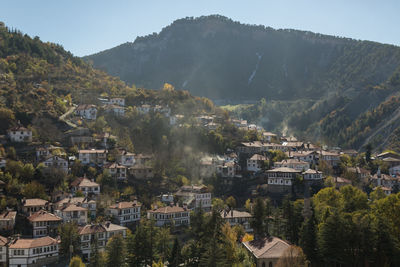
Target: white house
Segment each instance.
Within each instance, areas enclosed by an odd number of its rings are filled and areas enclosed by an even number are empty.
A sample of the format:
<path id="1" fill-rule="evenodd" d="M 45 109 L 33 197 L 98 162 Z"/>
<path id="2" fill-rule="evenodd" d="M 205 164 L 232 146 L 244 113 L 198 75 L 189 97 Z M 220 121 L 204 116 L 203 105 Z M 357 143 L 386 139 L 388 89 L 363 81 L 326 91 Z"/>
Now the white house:
<path id="1" fill-rule="evenodd" d="M 124 107 L 125 105 L 125 99 L 123 98 L 117 97 L 119 98 L 111 98 L 108 103 L 112 105 L 116 105 Z"/>
<path id="2" fill-rule="evenodd" d="M 99 195 L 100 193 L 100 185 L 97 183 L 93 181 L 92 181 L 85 177 L 80 177 L 82 178 L 78 178 L 71 183 L 72 191 L 75 192 L 80 191 L 84 194 L 89 195 Z"/>
<path id="3" fill-rule="evenodd" d="M 224 210 L 220 212 L 222 220 L 229 222 L 230 226 L 232 227 L 236 225 L 242 225 L 246 232 L 252 232 L 253 230 L 250 225 L 250 222 L 253 216 L 249 213 L 244 211 L 232 210 L 228 211 Z"/>
<path id="4" fill-rule="evenodd" d="M 263 132 L 262 135 L 262 139 L 265 143 L 266 142 L 270 143 L 272 140 L 272 139 L 277 137 L 277 135 L 270 132 Z"/>
<path id="5" fill-rule="evenodd" d="M 120 150 L 116 157 L 117 162 L 122 165 L 125 166 L 131 167 L 132 166 L 135 164 L 135 154 L 127 151 L 125 150 Z"/>
<path id="6" fill-rule="evenodd" d="M 190 186 L 182 186 L 179 191 L 174 194 L 178 197 L 182 198 L 184 204 L 186 204 L 190 209 L 199 208 L 201 207 L 203 210 L 207 211 L 211 210 L 212 203 L 211 202 L 211 194 L 207 187 L 203 185 L 197 186 L 199 185 L 192 185 Z"/>
<path id="7" fill-rule="evenodd" d="M 42 159 L 44 159 L 51 155 L 51 152 L 49 147 L 47 147 L 43 146 L 45 147 L 40 147 L 36 148 L 36 158 L 38 161 Z"/>
<path id="8" fill-rule="evenodd" d="M 0 236 L 0 266 L 7 266 L 7 256 L 8 248 L 7 246 L 9 241 L 6 237 Z"/>
<path id="9" fill-rule="evenodd" d="M 13 142 L 31 142 L 32 140 L 32 131 L 26 128 L 21 126 L 17 126 L 12 128 L 7 131 L 9 139 Z"/>
<path id="10" fill-rule="evenodd" d="M 230 162 L 226 162 L 221 165 L 218 165 L 216 168 L 218 174 L 222 176 L 220 177 L 235 177 L 236 173 L 236 169 L 237 167 L 235 162 L 231 161 Z"/>
<path id="11" fill-rule="evenodd" d="M 62 218 L 63 222 L 75 222 L 80 225 L 87 224 L 88 218 L 88 209 L 78 205 L 74 204 L 66 204 L 58 210 L 54 211 L 56 215 Z"/>
<path id="12" fill-rule="evenodd" d="M 155 221 L 156 226 L 160 227 L 166 225 L 173 224 L 176 226 L 190 225 L 190 219 L 189 212 L 190 211 L 185 208 L 180 207 L 178 206 L 170 205 L 168 206 L 147 211 L 147 215 L 148 219 L 154 219 Z"/>
<path id="13" fill-rule="evenodd" d="M 323 150 L 317 152 L 319 155 L 319 160 L 321 160 L 325 161 L 330 164 L 330 165 L 334 167 L 338 165 L 340 161 L 340 154 L 334 151 L 333 152 L 329 151 L 325 151 Z"/>
<path id="14" fill-rule="evenodd" d="M 23 208 L 23 212 L 28 215 L 32 215 L 31 214 L 43 209 L 47 211 L 50 205 L 49 201 L 41 199 L 36 198 L 34 199 L 23 199 L 22 202 Z"/>
<path id="15" fill-rule="evenodd" d="M 104 165 L 107 161 L 107 152 L 109 152 L 105 149 L 83 149 L 78 151 L 79 156 L 78 157 L 82 164 L 91 164 Z"/>
<path id="16" fill-rule="evenodd" d="M 141 205 L 139 202 L 135 201 L 132 201 L 128 202 L 120 202 L 112 205 L 108 208 L 108 212 L 109 214 L 117 219 L 120 225 L 124 226 L 133 223 L 139 222 L 141 217 L 140 216 Z"/>
<path id="17" fill-rule="evenodd" d="M 57 240 L 47 236 L 35 239 L 25 239 L 19 238 L 15 240 L 10 243 L 8 251 L 9 261 L 9 267 L 17 267 L 40 266 L 45 266 L 57 262 L 59 257 L 59 245 Z"/>
<path id="18" fill-rule="evenodd" d="M 60 170 L 64 172 L 64 173 L 68 173 L 68 161 L 65 159 L 61 157 L 53 155 L 50 155 L 42 162 L 46 168 L 52 168 Z"/>
<path id="19" fill-rule="evenodd" d="M 151 108 L 151 106 L 147 104 L 144 104 L 139 107 L 137 107 L 137 110 L 140 112 L 138 113 L 147 114 L 150 112 Z"/>
<path id="20" fill-rule="evenodd" d="M 264 156 L 258 154 L 254 154 L 251 158 L 247 159 L 247 170 L 250 171 L 257 172 L 261 170 L 264 162 L 267 158 Z"/>
<path id="21" fill-rule="evenodd" d="M 15 211 L 10 211 L 6 210 L 0 214 L 0 231 L 11 231 L 13 230 L 15 225 L 17 212 Z"/>
<path id="22" fill-rule="evenodd" d="M 321 181 L 323 178 L 323 173 L 320 171 L 315 170 L 311 169 L 307 169 L 309 170 L 305 171 L 302 173 L 304 180 L 316 181 L 317 180 Z"/>
<path id="23" fill-rule="evenodd" d="M 55 203 L 55 210 L 60 209 L 65 206 L 70 204 L 74 204 L 82 207 L 88 209 L 89 215 L 90 217 L 95 218 L 96 216 L 96 211 L 97 205 L 96 201 L 87 197 L 67 197 Z"/>
<path id="24" fill-rule="evenodd" d="M 110 175 L 114 178 L 118 180 L 127 180 L 127 170 L 128 168 L 126 166 L 118 164 L 119 163 L 113 163 L 106 166 L 104 167 L 109 170 Z"/>
<path id="25" fill-rule="evenodd" d="M 96 120 L 97 114 L 97 109 L 95 105 L 88 104 L 84 104 L 78 106 L 75 111 L 75 114 L 85 119 L 90 120 Z"/>
<path id="26" fill-rule="evenodd" d="M 62 218 L 58 217 L 58 216 L 48 212 L 44 210 L 41 210 L 35 213 L 34 213 L 28 217 L 28 220 L 32 226 L 33 230 L 33 236 L 34 238 L 46 236 L 50 235 L 53 236 L 57 233 L 57 229 L 58 225 L 62 222 Z"/>
<path id="27" fill-rule="evenodd" d="M 121 106 L 117 105 L 106 105 L 105 104 L 104 109 L 107 113 L 111 113 L 111 111 L 114 115 L 122 117 L 125 115 L 125 108 Z"/>
<path id="28" fill-rule="evenodd" d="M 123 237 L 126 237 L 127 228 L 122 226 L 116 225 L 109 222 L 98 224 L 90 224 L 79 228 L 80 241 L 81 245 L 81 251 L 83 256 L 84 262 L 89 260 L 93 245 L 95 240 L 97 240 L 98 249 L 102 252 L 104 249 L 109 239 L 115 235 L 119 234 Z"/>
<path id="29" fill-rule="evenodd" d="M 282 167 L 280 168 L 272 169 L 266 171 L 267 181 L 268 181 L 268 185 L 291 186 L 292 186 L 293 182 L 297 175 L 301 173 L 302 172 L 291 168 Z"/>

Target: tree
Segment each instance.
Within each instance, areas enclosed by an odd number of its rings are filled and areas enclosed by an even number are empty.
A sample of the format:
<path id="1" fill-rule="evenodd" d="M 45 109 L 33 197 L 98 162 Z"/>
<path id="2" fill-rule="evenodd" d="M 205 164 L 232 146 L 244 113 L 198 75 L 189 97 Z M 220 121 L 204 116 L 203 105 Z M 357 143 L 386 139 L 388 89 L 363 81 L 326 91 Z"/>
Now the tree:
<path id="1" fill-rule="evenodd" d="M 75 257 L 71 258 L 69 265 L 69 267 L 85 267 L 85 265 L 82 261 L 82 259 L 78 256 L 73 256 Z"/>
<path id="2" fill-rule="evenodd" d="M 366 151 L 365 156 L 366 162 L 369 163 L 371 162 L 371 156 L 372 146 L 369 142 L 366 147 Z"/>
<path id="3" fill-rule="evenodd" d="M 208 266 L 212 267 L 223 266 L 226 264 L 226 260 L 227 256 L 223 247 L 224 242 L 222 238 L 222 234 L 221 230 L 222 224 L 222 219 L 219 212 L 215 210 L 213 210 L 206 227 L 207 230 L 205 236 L 205 251 L 201 255 L 199 265 L 202 266 Z"/>
<path id="4" fill-rule="evenodd" d="M 328 215 L 327 219 L 320 225 L 318 235 L 318 245 L 320 253 L 322 258 L 328 265 L 341 264 L 345 263 L 346 256 L 347 242 L 347 237 L 345 229 L 346 224 L 340 215 L 338 211 L 334 211 L 332 214 Z"/>
<path id="5" fill-rule="evenodd" d="M 265 232 L 266 209 L 265 203 L 263 199 L 259 198 L 257 198 L 253 208 L 253 218 L 251 222 L 251 225 L 254 231 L 255 238 L 258 238 L 264 236 Z"/>
<path id="6" fill-rule="evenodd" d="M 72 245 L 72 254 L 78 254 L 80 251 L 80 237 L 78 232 L 78 228 L 76 224 L 77 223 L 67 223 L 60 225 L 58 231 L 61 239 L 60 248 L 60 254 L 67 255 L 71 254 L 70 248 Z"/>
<path id="7" fill-rule="evenodd" d="M 156 238 L 157 234 L 157 230 L 154 225 L 154 221 L 145 219 L 143 219 L 140 224 L 137 228 L 135 234 L 128 236 L 127 245 L 127 261 L 129 266 L 136 266 L 151 265 L 154 260 L 155 256 Z"/>
<path id="8" fill-rule="evenodd" d="M 299 243 L 298 242 L 299 236 L 299 232 L 301 225 L 303 221 L 302 211 L 304 206 L 302 200 L 298 200 L 295 202 L 291 202 L 287 196 L 283 201 L 282 208 L 282 216 L 284 220 L 284 231 L 286 239 L 295 244 Z"/>
<path id="9" fill-rule="evenodd" d="M 88 267 L 104 267 L 106 266 L 106 262 L 104 256 L 104 254 L 99 251 L 98 241 L 97 237 L 95 237 L 93 242 L 92 243 L 92 247 L 90 255 L 90 261 L 88 265 Z"/>
<path id="10" fill-rule="evenodd" d="M 35 181 L 32 181 L 32 182 L 25 185 L 22 192 L 24 197 L 27 198 L 36 198 L 47 199 L 48 197 L 45 191 L 45 187 L 41 184 Z"/>
<path id="11" fill-rule="evenodd" d="M 350 185 L 348 185 L 341 188 L 340 189 L 340 194 L 342 195 L 343 203 L 343 210 L 346 212 L 352 212 L 368 208 L 368 199 L 367 194 L 362 191 L 359 189 Z"/>
<path id="12" fill-rule="evenodd" d="M 171 252 L 170 257 L 168 260 L 169 264 L 169 267 L 177 267 L 182 263 L 182 259 L 181 250 L 178 238 L 176 237 L 175 236 L 173 247 Z"/>
<path id="13" fill-rule="evenodd" d="M 213 209 L 220 211 L 224 209 L 225 207 L 224 201 L 222 199 L 218 198 L 213 198 L 212 201 L 212 205 Z"/>
<path id="14" fill-rule="evenodd" d="M 126 256 L 124 239 L 123 239 L 122 235 L 118 234 L 119 235 L 115 235 L 107 242 L 106 249 L 106 266 L 109 267 L 124 266 L 125 264 L 125 256 Z"/>
<path id="15" fill-rule="evenodd" d="M 236 201 L 234 197 L 232 196 L 231 196 L 229 197 L 225 200 L 226 205 L 230 208 L 228 209 L 234 209 L 236 206 Z"/>
<path id="16" fill-rule="evenodd" d="M 306 219 L 303 224 L 300 231 L 300 245 L 302 248 L 307 258 L 311 263 L 313 265 L 316 263 L 318 254 L 317 245 L 317 224 L 315 216 L 313 209 L 311 212 L 311 217 Z"/>
<path id="17" fill-rule="evenodd" d="M 171 241 L 170 229 L 167 227 L 163 227 L 158 231 L 156 239 L 157 245 L 156 243 L 158 253 L 161 257 L 161 261 L 164 262 L 169 258 L 170 254 L 170 239 Z"/>

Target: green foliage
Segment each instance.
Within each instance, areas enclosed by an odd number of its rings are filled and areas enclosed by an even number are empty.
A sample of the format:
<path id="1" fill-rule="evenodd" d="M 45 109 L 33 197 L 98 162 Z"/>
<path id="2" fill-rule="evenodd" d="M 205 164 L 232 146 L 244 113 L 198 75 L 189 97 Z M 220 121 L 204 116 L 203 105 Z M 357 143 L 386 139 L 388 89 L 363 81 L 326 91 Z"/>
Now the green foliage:
<path id="1" fill-rule="evenodd" d="M 117 234 L 119 235 L 114 235 L 107 243 L 105 251 L 106 251 L 106 266 L 109 267 L 121 266 L 121 267 L 125 265 L 126 259 L 125 260 L 126 253 L 125 242 L 122 236 L 123 235 Z"/>
<path id="2" fill-rule="evenodd" d="M 253 229 L 256 236 L 262 237 L 265 233 L 266 227 L 265 222 L 266 224 L 266 206 L 264 200 L 260 198 L 257 198 L 254 205 L 253 210 L 253 218 L 251 222 L 251 225 Z"/>
<path id="3" fill-rule="evenodd" d="M 72 245 L 73 251 L 72 249 L 72 254 L 79 254 L 80 250 L 80 236 L 78 232 L 78 226 L 74 223 L 66 223 L 59 226 L 58 232 L 60 236 L 61 241 L 59 250 L 61 255 L 62 254 L 66 256 L 68 256 L 71 252 L 70 248 Z"/>

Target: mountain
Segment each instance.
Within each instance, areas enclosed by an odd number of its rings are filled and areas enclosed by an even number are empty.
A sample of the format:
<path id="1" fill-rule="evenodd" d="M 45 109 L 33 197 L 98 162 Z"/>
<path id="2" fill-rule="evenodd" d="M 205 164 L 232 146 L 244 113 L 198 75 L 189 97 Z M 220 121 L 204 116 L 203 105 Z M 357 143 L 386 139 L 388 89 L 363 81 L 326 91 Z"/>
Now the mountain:
<path id="1" fill-rule="evenodd" d="M 193 94 L 214 99 L 236 99 L 257 100 L 262 97 L 269 99 L 296 99 L 300 97 L 320 98 L 333 91 L 345 92 L 351 89 L 380 83 L 386 80 L 400 64 L 400 49 L 395 46 L 331 36 L 296 30 L 276 30 L 262 26 L 244 25 L 221 16 L 196 17 L 177 20 L 157 34 L 137 38 L 133 43 L 126 43 L 117 47 L 83 58 L 92 62 L 94 67 L 104 70 L 113 75 L 121 77 L 123 81 L 150 88 L 160 88 L 164 82 L 172 83 L 176 88 L 188 90 Z"/>
<path id="2" fill-rule="evenodd" d="M 261 102 L 241 111 L 237 115 L 258 123 L 271 130 L 293 133 L 305 137 L 333 145 L 361 148 L 369 135 L 365 134 L 357 141 L 348 141 L 355 136 L 347 136 L 347 127 L 354 128 L 352 124 L 366 116 L 382 105 L 399 91 L 399 85 L 395 82 L 400 72 L 400 47 L 368 41 L 362 41 L 296 30 L 276 30 L 268 27 L 242 24 L 222 16 L 214 15 L 195 18 L 188 18 L 177 20 L 157 34 L 137 38 L 133 43 L 129 42 L 116 47 L 84 58 L 94 66 L 137 86 L 160 88 L 164 82 L 172 83 L 176 88 L 187 90 L 193 94 L 227 102 L 238 103 L 255 102 L 265 97 L 263 104 Z M 392 113 L 388 113 L 381 120 L 391 120 Z"/>

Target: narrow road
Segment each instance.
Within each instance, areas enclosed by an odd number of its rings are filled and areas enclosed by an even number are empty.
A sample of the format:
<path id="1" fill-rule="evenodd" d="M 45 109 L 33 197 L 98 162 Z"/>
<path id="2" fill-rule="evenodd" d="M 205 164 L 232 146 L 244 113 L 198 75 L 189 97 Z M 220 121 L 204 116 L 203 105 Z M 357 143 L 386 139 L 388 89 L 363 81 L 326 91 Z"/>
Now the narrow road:
<path id="1" fill-rule="evenodd" d="M 75 111 L 76 107 L 74 106 L 73 106 L 69 108 L 67 112 L 60 116 L 59 119 L 60 120 L 64 122 L 69 125 L 69 126 L 73 128 L 77 128 L 78 126 L 66 119 L 66 117 Z"/>

